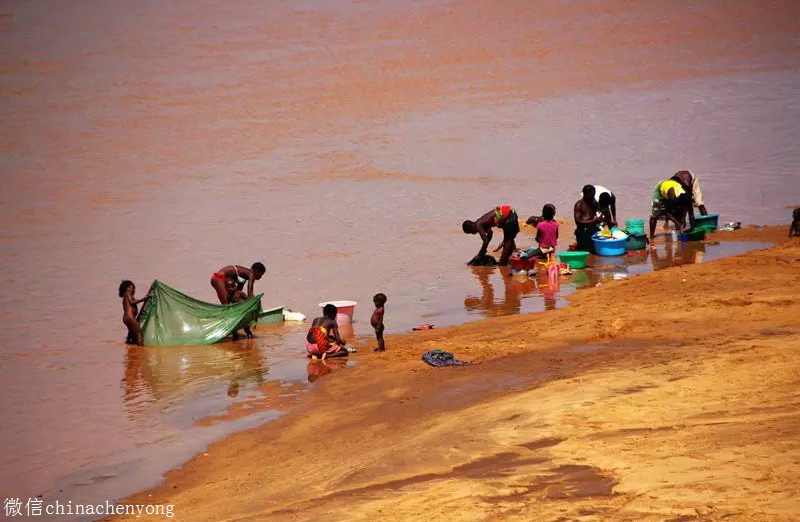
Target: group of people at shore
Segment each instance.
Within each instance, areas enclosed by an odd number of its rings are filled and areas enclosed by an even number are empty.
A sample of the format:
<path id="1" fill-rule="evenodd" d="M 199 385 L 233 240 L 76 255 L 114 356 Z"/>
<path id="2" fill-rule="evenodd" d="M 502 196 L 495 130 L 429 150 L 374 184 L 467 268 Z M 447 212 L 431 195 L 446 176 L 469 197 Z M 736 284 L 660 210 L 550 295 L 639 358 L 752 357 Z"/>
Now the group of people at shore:
<path id="1" fill-rule="evenodd" d="M 655 228 L 660 219 L 673 224 L 679 231 L 694 226 L 694 207 L 703 215 L 707 215 L 698 177 L 688 170 L 681 170 L 668 179 L 660 181 L 655 185 L 652 195 L 650 222 L 650 240 L 655 234 Z M 610 189 L 599 185 L 585 185 L 582 190 L 582 197 L 574 204 L 573 213 L 575 224 L 575 249 L 594 253 L 593 236 L 604 226 L 612 228 L 617 226 L 616 196 Z M 479 234 L 482 240 L 481 248 L 468 264 L 482 264 L 493 236 L 492 227 L 503 230 L 503 239 L 495 251 L 502 251 L 498 264 L 505 267 L 516 249 L 515 239 L 520 230 L 518 213 L 511 206 L 503 205 L 495 208 L 474 221 L 467 220 L 462 223 L 462 231 L 467 234 Z M 557 245 L 558 223 L 554 220 L 556 208 L 551 202 L 543 207 L 541 216 L 531 216 L 525 223 L 536 227 L 538 248 L 531 251 L 534 256 L 543 257 L 553 252 Z"/>
<path id="2" fill-rule="evenodd" d="M 254 283 L 261 279 L 266 272 L 265 264 L 256 261 L 249 268 L 234 264 L 225 266 L 212 274 L 210 284 L 216 293 L 221 305 L 234 304 L 254 297 Z M 306 335 L 308 356 L 313 359 L 346 356 L 352 351 L 347 348 L 345 340 L 340 336 L 336 320 L 338 311 L 336 305 L 328 304 L 323 308 L 323 315 L 314 320 Z M 119 287 L 119 295 L 122 299 L 123 311 L 123 323 L 128 329 L 126 343 L 130 344 L 143 345 L 143 333 L 138 320 L 138 305 L 147 301 L 152 297 L 150 292 L 142 299 L 135 299 L 136 284 L 129 280 L 123 280 Z M 384 330 L 384 314 L 387 298 L 385 294 L 379 293 L 372 298 L 376 308 L 371 317 L 371 325 L 374 329 L 377 342 L 376 352 L 385 351 Z M 252 338 L 253 334 L 248 325 L 242 325 L 246 338 Z M 238 333 L 236 329 L 232 333 L 233 341 L 238 339 Z"/>
<path id="3" fill-rule="evenodd" d="M 266 266 L 260 262 L 254 262 L 250 268 L 234 264 L 226 266 L 213 273 L 210 280 L 210 284 L 215 291 L 221 304 L 234 304 L 253 297 L 255 281 L 260 280 L 266 272 Z M 143 333 L 138 320 L 139 311 L 138 305 L 147 301 L 151 298 L 150 290 L 143 299 L 135 299 L 135 284 L 129 280 L 123 280 L 119 287 L 119 296 L 122 300 L 123 310 L 123 323 L 128 329 L 126 340 L 127 344 L 143 345 Z M 249 338 L 254 337 L 248 325 L 244 326 L 245 335 Z M 235 341 L 238 337 L 238 333 L 234 331 L 232 335 Z M 246 284 L 247 292 L 243 291 Z"/>
<path id="4" fill-rule="evenodd" d="M 347 356 L 353 350 L 347 346 L 346 340 L 341 337 L 336 319 L 338 310 L 335 305 L 328 303 L 323 308 L 323 316 L 314 319 L 307 333 L 307 356 L 313 360 Z M 374 330 L 378 346 L 373 351 L 382 353 L 386 349 L 383 335 L 385 328 L 384 322 L 385 305 L 387 301 L 386 294 L 378 293 L 373 297 L 374 309 L 370 322 Z"/>
<path id="5" fill-rule="evenodd" d="M 663 219 L 666 225 L 672 222 L 678 231 L 694 225 L 694 208 L 698 209 L 700 215 L 707 215 L 699 180 L 690 170 L 680 170 L 669 178 L 658 182 L 652 192 L 649 238 L 654 238 L 657 222 Z M 583 251 L 594 252 L 592 238 L 602 226 L 612 228 L 617 226 L 616 195 L 608 188 L 598 185 L 584 185 L 580 199 L 574 204 L 573 213 L 575 224 L 575 249 Z M 515 209 L 503 204 L 487 212 L 475 221 L 467 220 L 462 223 L 463 233 L 480 235 L 482 241 L 481 248 L 468 264 L 480 265 L 489 257 L 487 253 L 493 234 L 492 228 L 503 230 L 503 239 L 493 252 L 501 252 L 499 264 L 504 267 L 517 249 L 516 237 L 520 231 L 519 217 Z M 260 280 L 267 270 L 263 263 L 255 262 L 249 268 L 234 264 L 225 266 L 212 274 L 210 282 L 221 304 L 233 304 L 253 297 L 255 281 Z M 322 317 L 315 318 L 307 333 L 307 354 L 312 359 L 344 356 L 350 354 L 346 342 L 340 335 L 336 321 L 337 309 L 333 304 L 324 306 Z M 554 253 L 558 243 L 559 225 L 555 219 L 556 207 L 550 202 L 543 206 L 541 214 L 528 218 L 526 224 L 536 227 L 536 241 L 538 246 L 523 251 L 523 255 L 544 258 Z M 147 301 L 150 294 L 141 299 L 135 299 L 135 284 L 127 279 L 120 283 L 119 292 L 123 307 L 123 322 L 128 330 L 126 343 L 143 345 L 143 335 L 138 320 L 138 305 Z M 374 295 L 375 310 L 370 321 L 377 339 L 376 351 L 385 351 L 383 318 L 387 299 L 384 293 Z M 789 237 L 800 237 L 800 208 L 793 210 L 793 220 L 789 230 Z M 244 327 L 245 335 L 249 338 L 253 336 L 249 328 Z"/>
<path id="6" fill-rule="evenodd" d="M 679 171 L 669 179 L 659 182 L 654 189 L 650 235 L 653 236 L 657 219 L 673 222 L 680 229 L 684 229 L 687 214 L 692 224 L 694 219 L 693 206 L 697 206 L 701 214 L 706 214 L 698 179 L 689 171 Z M 597 185 L 585 185 L 581 199 L 575 203 L 574 210 L 576 243 L 579 250 L 593 251 L 592 236 L 601 225 L 616 226 L 616 196 L 607 188 Z M 520 231 L 519 217 L 512 207 L 505 205 L 495 208 L 474 221 L 463 221 L 462 228 L 466 234 L 480 234 L 482 241 L 481 248 L 472 261 L 478 264 L 484 259 L 493 236 L 492 227 L 503 230 L 503 239 L 494 252 L 501 251 L 499 265 L 505 265 L 516 250 L 515 238 Z M 211 275 L 210 282 L 221 305 L 234 304 L 253 297 L 255 282 L 261 279 L 266 272 L 265 264 L 256 261 L 249 267 L 233 264 L 224 266 Z M 346 341 L 339 335 L 335 320 L 337 313 L 335 305 L 326 305 L 321 316 L 314 320 L 307 334 L 307 351 L 310 358 L 321 358 L 347 355 Z M 556 206 L 548 202 L 542 209 L 541 215 L 528 218 L 527 224 L 535 226 L 538 247 L 529 249 L 525 254 L 540 257 L 551 255 L 557 246 L 560 227 L 555 219 Z M 123 307 L 123 322 L 128 330 L 126 342 L 143 346 L 143 334 L 138 319 L 138 305 L 150 299 L 150 293 L 142 299 L 135 299 L 135 284 L 125 279 L 118 288 Z M 383 318 L 386 296 L 381 293 L 374 295 L 375 310 L 371 319 L 378 344 L 376 351 L 385 351 Z M 247 338 L 254 336 L 248 327 L 243 327 Z M 234 340 L 239 336 L 233 332 Z"/>

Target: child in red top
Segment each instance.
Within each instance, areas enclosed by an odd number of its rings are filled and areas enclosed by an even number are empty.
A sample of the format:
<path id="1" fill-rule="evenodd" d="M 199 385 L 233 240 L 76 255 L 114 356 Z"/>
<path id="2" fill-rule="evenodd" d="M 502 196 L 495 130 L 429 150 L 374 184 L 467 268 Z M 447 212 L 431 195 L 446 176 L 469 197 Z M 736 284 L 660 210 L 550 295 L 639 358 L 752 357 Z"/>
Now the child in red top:
<path id="1" fill-rule="evenodd" d="M 312 324 L 307 333 L 307 356 L 313 360 L 320 358 L 324 360 L 328 357 L 348 356 L 349 352 L 345 347 L 346 341 L 340 337 L 336 318 L 338 310 L 336 306 L 329 303 L 324 306 L 323 311 L 323 316 L 315 319 Z"/>

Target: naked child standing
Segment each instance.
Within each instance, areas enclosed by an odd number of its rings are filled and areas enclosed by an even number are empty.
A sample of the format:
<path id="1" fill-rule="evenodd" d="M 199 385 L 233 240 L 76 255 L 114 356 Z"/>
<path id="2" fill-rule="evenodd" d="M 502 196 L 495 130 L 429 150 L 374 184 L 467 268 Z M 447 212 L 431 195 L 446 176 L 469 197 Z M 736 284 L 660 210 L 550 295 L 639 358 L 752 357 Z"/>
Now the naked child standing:
<path id="1" fill-rule="evenodd" d="M 379 352 L 385 351 L 385 345 L 383 336 L 384 328 L 384 321 L 383 323 L 385 308 L 385 304 L 387 300 L 386 294 L 378 293 L 372 298 L 375 305 L 375 310 L 372 315 L 371 320 L 371 324 L 375 331 L 376 338 L 378 344 L 374 351 Z"/>

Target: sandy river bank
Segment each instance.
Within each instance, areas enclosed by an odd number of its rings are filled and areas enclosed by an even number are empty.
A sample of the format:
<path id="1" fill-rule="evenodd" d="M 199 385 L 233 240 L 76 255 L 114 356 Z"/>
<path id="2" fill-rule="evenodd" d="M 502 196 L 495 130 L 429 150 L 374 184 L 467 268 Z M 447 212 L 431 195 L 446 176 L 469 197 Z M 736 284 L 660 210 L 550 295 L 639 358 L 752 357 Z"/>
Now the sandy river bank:
<path id="1" fill-rule="evenodd" d="M 703 264 L 682 266 L 603 285 L 571 296 L 572 305 L 561 310 L 485 320 L 451 328 L 390 337 L 387 355 L 363 354 L 362 363 L 319 379 L 315 390 L 297 400 L 279 420 L 224 439 L 168 476 L 162 485 L 129 501 L 175 504 L 175 520 L 376 521 L 580 520 L 591 521 L 789 520 L 800 517 L 798 466 L 800 462 L 800 325 L 800 241 L 784 242 L 785 227 L 731 232 L 726 238 L 779 242 L 771 249 Z M 481 364 L 455 369 L 433 369 L 422 364 L 418 355 L 431 348 L 443 348 Z"/>

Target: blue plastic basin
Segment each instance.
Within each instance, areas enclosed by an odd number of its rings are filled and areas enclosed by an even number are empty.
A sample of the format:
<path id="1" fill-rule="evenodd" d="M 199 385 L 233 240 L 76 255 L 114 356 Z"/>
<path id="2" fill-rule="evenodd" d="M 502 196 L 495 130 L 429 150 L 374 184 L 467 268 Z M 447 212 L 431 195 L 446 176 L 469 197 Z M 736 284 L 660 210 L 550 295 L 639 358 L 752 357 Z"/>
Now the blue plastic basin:
<path id="1" fill-rule="evenodd" d="M 600 256 L 620 256 L 624 255 L 626 251 L 625 246 L 627 239 L 606 239 L 602 238 L 598 235 L 596 235 L 592 238 L 596 254 Z"/>

